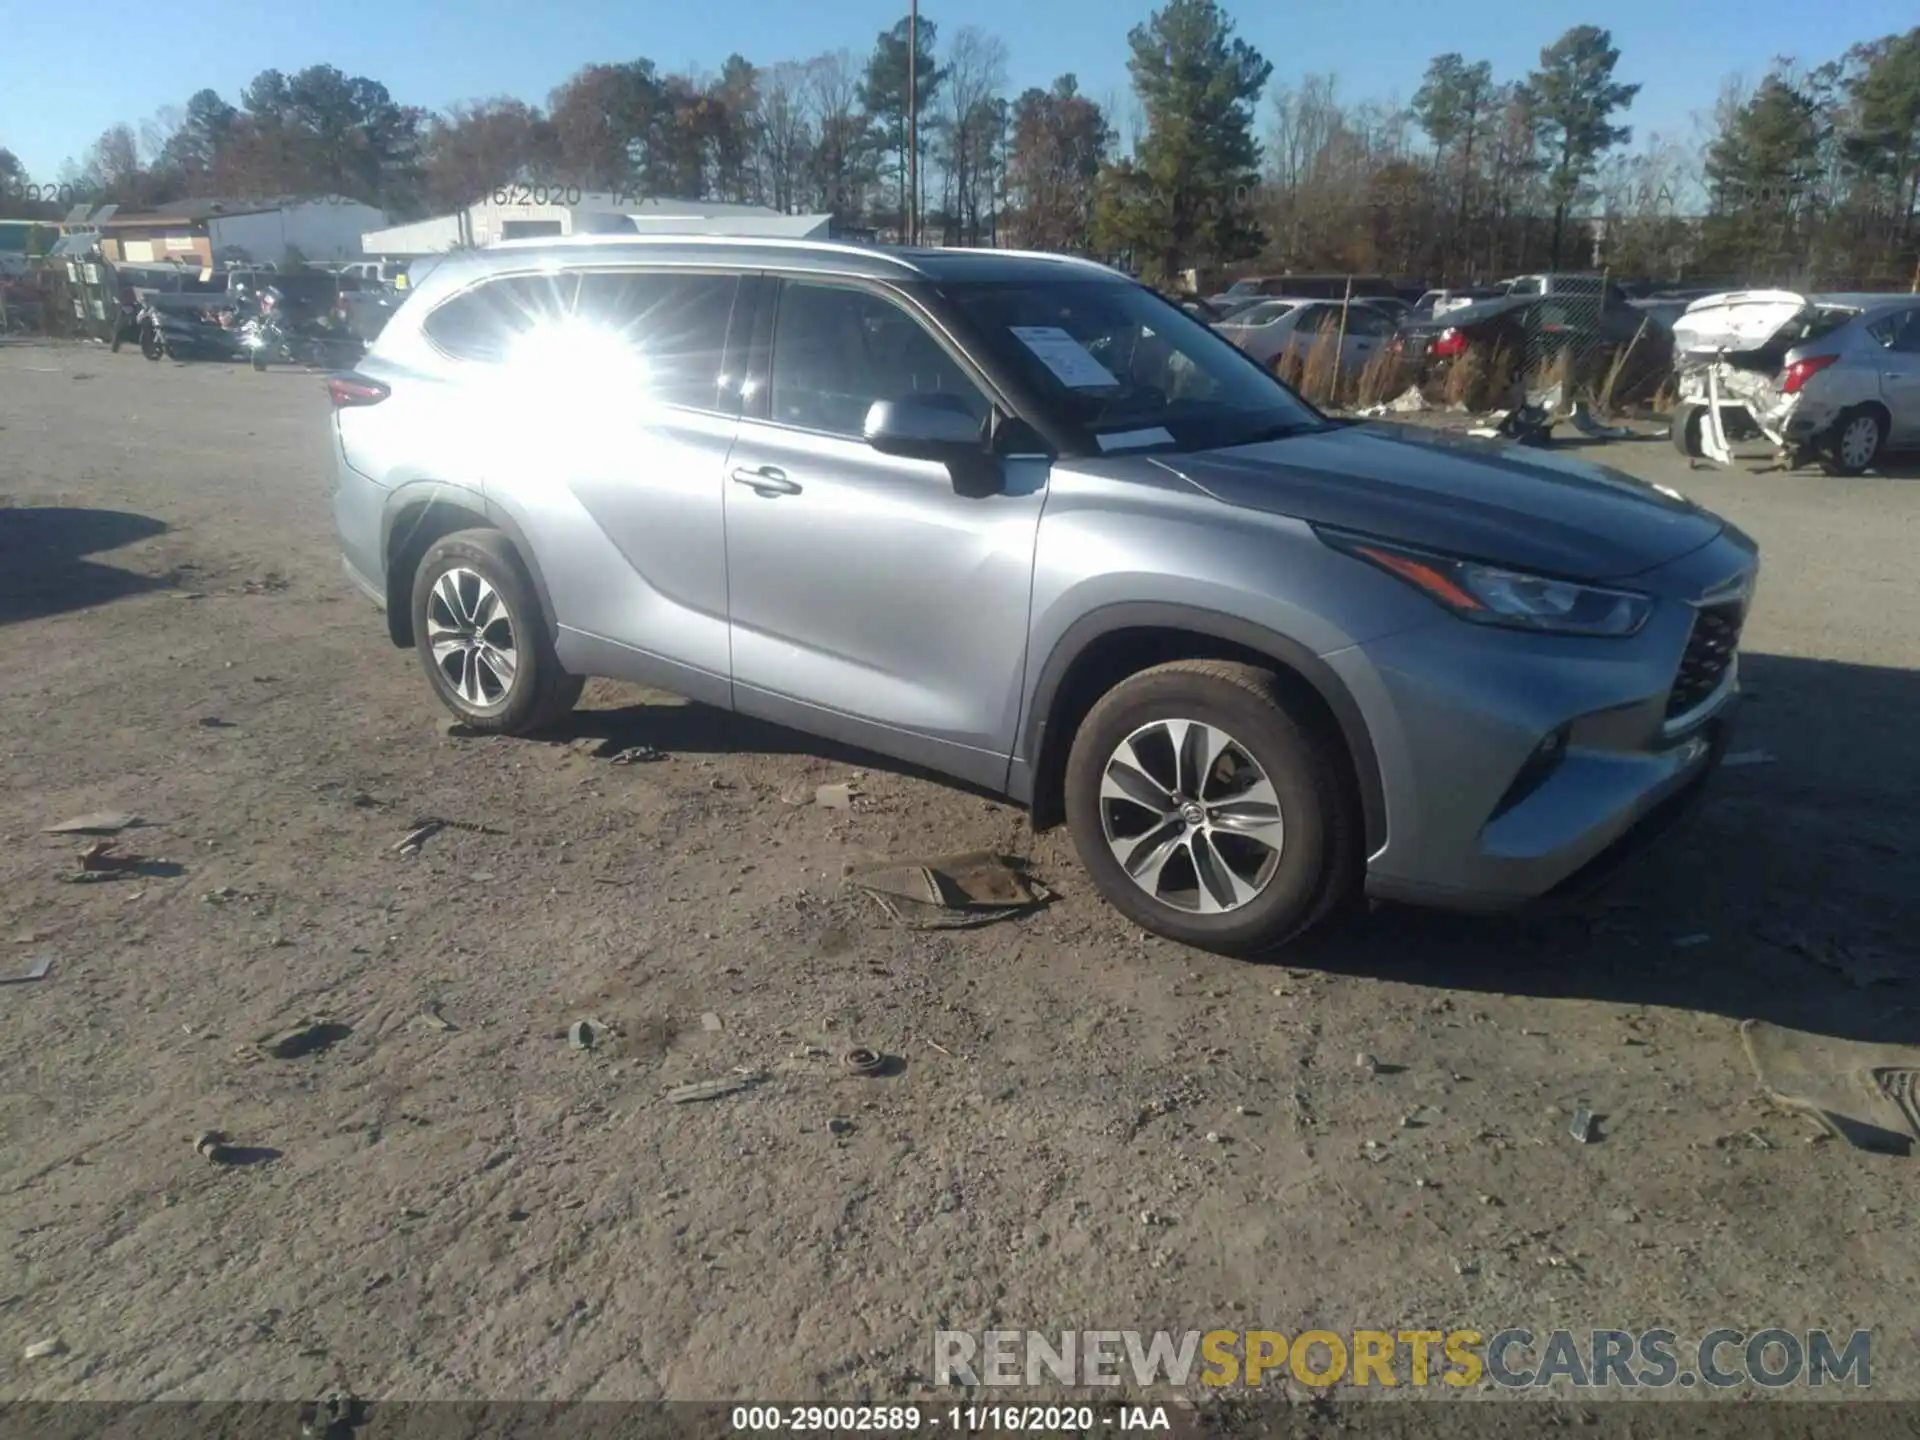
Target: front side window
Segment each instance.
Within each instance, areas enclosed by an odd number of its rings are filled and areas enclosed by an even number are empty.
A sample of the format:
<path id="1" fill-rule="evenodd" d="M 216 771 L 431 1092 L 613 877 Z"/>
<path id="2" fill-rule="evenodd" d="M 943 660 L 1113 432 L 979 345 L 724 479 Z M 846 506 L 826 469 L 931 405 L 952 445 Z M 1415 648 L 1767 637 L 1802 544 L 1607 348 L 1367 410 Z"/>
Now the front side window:
<path id="1" fill-rule="evenodd" d="M 915 398 L 966 413 L 981 423 L 983 436 L 992 405 L 930 332 L 900 306 L 872 292 L 850 287 L 791 281 L 782 287 L 773 341 L 769 400 L 772 419 L 778 423 L 850 437 L 862 437 L 868 411 L 876 401 Z"/>
<path id="2" fill-rule="evenodd" d="M 1119 279 L 954 282 L 936 292 L 973 350 L 1010 375 L 1017 375 L 1077 447 L 1091 451 L 1161 445 L 1182 449 L 1215 448 L 1320 427 L 1328 423 L 1225 338 L 1136 285 Z"/>

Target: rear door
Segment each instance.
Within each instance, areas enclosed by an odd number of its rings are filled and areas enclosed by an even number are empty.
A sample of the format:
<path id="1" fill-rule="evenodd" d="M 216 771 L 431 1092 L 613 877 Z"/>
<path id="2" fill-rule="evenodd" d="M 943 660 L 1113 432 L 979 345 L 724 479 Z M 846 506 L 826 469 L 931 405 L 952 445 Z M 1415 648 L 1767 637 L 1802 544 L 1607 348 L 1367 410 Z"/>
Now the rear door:
<path id="1" fill-rule="evenodd" d="M 691 698 L 724 705 L 730 699 L 723 491 L 726 462 L 737 424 L 739 388 L 725 373 L 729 329 L 743 283 L 736 274 L 689 269 L 609 267 L 553 275 L 533 274 L 494 280 L 442 306 L 427 321 L 428 336 L 469 361 L 455 381 L 461 428 L 444 447 L 477 456 L 489 506 L 503 511 L 529 540 L 553 602 L 562 662 L 579 671 L 659 683 Z"/>
<path id="2" fill-rule="evenodd" d="M 1869 328 L 1869 334 L 1881 348 L 1868 359 L 1880 362 L 1879 389 L 1890 415 L 1889 444 L 1902 448 L 1920 447 L 1920 304 L 1886 317 Z"/>

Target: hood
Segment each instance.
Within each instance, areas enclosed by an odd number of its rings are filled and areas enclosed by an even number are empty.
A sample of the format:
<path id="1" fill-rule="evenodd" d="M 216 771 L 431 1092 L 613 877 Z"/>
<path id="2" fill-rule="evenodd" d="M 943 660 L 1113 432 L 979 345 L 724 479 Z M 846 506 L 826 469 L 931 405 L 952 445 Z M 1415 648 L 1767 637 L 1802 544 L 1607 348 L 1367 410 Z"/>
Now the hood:
<path id="1" fill-rule="evenodd" d="M 1541 450 L 1392 425 L 1342 425 L 1321 431 L 1233 449 L 1154 457 L 1156 463 L 1223 503 L 1372 535 L 1378 538 L 1564 578 L 1595 581 L 1630 577 L 1704 546 L 1724 529 L 1722 520 L 1685 499 L 1608 468 Z"/>
<path id="2" fill-rule="evenodd" d="M 1723 293 L 1694 301 L 1671 325 L 1676 350 L 1686 354 L 1709 355 L 1763 350 L 1793 325 L 1810 318 L 1815 306 L 1807 296 L 1793 292 L 1761 290 Z"/>

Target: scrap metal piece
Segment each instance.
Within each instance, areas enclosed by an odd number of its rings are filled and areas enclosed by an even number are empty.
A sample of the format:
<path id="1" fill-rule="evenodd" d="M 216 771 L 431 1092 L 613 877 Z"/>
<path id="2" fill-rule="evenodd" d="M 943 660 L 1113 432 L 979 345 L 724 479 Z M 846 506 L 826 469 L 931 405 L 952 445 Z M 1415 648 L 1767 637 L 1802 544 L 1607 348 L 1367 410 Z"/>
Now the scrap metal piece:
<path id="1" fill-rule="evenodd" d="M 985 850 L 871 868 L 849 876 L 847 884 L 867 895 L 896 922 L 913 929 L 966 928 L 1022 915 L 1050 903 L 1054 896 L 1028 873 L 1022 860 Z"/>
<path id="2" fill-rule="evenodd" d="M 59 834 L 109 835 L 143 824 L 140 817 L 129 812 L 101 811 L 78 816 L 44 828 L 42 833 Z"/>
<path id="3" fill-rule="evenodd" d="M 1571 1123 L 1570 1132 L 1573 1138 L 1583 1144 L 1593 1143 L 1597 1138 L 1596 1117 L 1586 1105 L 1577 1107 Z"/>
<path id="4" fill-rule="evenodd" d="M 667 1092 L 664 1098 L 669 1103 L 677 1104 L 698 1102 L 719 1098 L 752 1088 L 764 1078 L 756 1073 L 693 1083 L 677 1087 Z"/>
<path id="5" fill-rule="evenodd" d="M 52 956 L 43 954 L 35 960 L 25 972 L 19 975 L 0 979 L 0 984 L 18 984 L 40 980 L 49 972 L 52 962 Z"/>

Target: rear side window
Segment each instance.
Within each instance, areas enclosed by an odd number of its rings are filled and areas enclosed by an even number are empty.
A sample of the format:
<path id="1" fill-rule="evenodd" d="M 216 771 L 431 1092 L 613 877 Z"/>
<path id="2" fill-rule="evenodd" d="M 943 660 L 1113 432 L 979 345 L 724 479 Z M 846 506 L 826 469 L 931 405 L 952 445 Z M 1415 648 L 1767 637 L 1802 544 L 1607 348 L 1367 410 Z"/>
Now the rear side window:
<path id="1" fill-rule="evenodd" d="M 435 345 L 456 359 L 497 363 L 506 359 L 514 343 L 541 323 L 556 322 L 571 314 L 578 285 L 578 273 L 566 272 L 561 274 L 516 276 L 489 281 L 452 298 L 435 309 L 424 321 L 424 331 Z"/>
<path id="2" fill-rule="evenodd" d="M 659 403 L 703 409 L 719 409 L 721 373 L 738 280 L 730 275 L 606 271 L 582 273 L 575 307 L 580 318 L 609 331 L 634 348 L 644 358 L 651 398 Z"/>
<path id="3" fill-rule="evenodd" d="M 442 304 L 424 322 L 426 333 L 439 348 L 458 359 L 497 364 L 511 359 L 517 342 L 547 326 L 584 326 L 581 355 L 588 340 L 612 339 L 634 350 L 644 363 L 651 398 L 658 403 L 716 409 L 727 335 L 738 283 L 734 276 L 628 271 L 569 271 L 556 274 L 512 276 L 485 283 Z"/>

